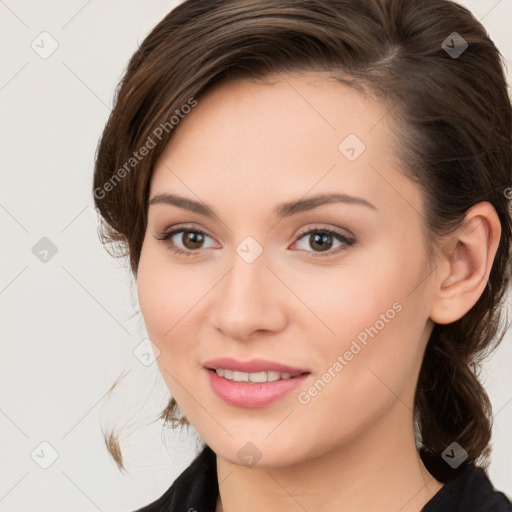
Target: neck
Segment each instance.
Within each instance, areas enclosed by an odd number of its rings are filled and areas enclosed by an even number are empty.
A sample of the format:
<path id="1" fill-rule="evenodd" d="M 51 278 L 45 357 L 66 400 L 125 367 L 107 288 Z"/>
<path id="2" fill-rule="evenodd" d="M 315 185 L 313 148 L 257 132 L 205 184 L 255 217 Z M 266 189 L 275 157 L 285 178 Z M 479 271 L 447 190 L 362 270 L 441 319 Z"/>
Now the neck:
<path id="1" fill-rule="evenodd" d="M 362 510 L 385 512 L 418 512 L 443 485 L 433 478 L 423 464 L 417 451 L 410 419 L 401 411 L 400 424 L 396 414 L 390 414 L 370 430 L 347 443 L 340 443 L 338 448 L 288 466 L 272 467 L 253 467 L 239 466 L 217 455 L 217 467 L 220 497 L 217 511 L 232 512 L 243 510 L 247 512 L 259 512 L 264 509 L 269 512 L 288 511 L 320 510 L 328 512 L 353 512 Z"/>

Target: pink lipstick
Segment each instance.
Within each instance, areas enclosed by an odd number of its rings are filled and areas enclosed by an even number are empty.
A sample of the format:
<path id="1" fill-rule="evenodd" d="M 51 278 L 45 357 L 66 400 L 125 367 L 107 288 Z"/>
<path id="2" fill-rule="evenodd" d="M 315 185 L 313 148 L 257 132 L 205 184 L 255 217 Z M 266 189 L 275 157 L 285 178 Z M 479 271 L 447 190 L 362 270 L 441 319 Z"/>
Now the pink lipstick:
<path id="1" fill-rule="evenodd" d="M 226 357 L 207 361 L 204 366 L 207 371 L 212 389 L 222 400 L 231 405 L 251 408 L 264 407 L 277 401 L 303 384 L 310 374 L 309 370 L 262 359 L 253 359 L 249 361 L 241 361 Z"/>

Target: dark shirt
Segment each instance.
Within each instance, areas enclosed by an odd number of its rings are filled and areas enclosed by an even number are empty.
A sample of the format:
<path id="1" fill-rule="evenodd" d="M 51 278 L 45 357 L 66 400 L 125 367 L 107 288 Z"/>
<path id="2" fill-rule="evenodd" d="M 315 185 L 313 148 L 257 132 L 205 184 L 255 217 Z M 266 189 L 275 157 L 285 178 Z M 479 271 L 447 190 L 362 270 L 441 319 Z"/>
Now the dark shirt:
<path id="1" fill-rule="evenodd" d="M 134 512 L 215 512 L 218 493 L 216 454 L 206 445 L 202 451 L 178 477 L 171 486 L 159 499 Z M 504 494 L 495 490 L 483 469 L 474 465 L 469 465 L 466 469 L 444 485 L 423 508 L 421 512 L 512 512 L 512 504 Z"/>

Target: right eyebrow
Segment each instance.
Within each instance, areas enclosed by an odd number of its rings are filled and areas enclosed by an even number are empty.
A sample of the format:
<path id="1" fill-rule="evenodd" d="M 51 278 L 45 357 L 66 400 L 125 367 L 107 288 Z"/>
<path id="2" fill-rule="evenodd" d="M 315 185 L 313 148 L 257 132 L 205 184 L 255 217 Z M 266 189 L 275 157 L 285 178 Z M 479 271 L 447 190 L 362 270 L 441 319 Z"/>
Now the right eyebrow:
<path id="1" fill-rule="evenodd" d="M 167 204 L 176 206 L 180 208 L 212 218 L 216 216 L 215 215 L 212 208 L 204 203 L 193 200 L 179 195 L 167 193 L 159 193 L 152 197 L 148 203 L 149 205 L 158 204 Z"/>

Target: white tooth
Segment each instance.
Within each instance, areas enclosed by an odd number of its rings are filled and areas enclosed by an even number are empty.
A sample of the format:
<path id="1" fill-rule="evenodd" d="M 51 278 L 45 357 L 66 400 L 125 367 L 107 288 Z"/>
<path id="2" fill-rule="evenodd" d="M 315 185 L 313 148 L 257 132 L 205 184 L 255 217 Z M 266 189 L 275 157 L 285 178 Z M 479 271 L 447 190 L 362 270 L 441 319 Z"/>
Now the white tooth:
<path id="1" fill-rule="evenodd" d="M 247 372 L 242 372 L 220 368 L 215 370 L 218 375 L 232 381 L 239 382 L 251 382 L 258 383 L 271 382 L 279 380 L 286 380 L 292 378 L 291 373 L 282 373 L 275 371 L 266 371 L 249 373 Z"/>
<path id="2" fill-rule="evenodd" d="M 251 373 L 247 374 L 249 375 L 249 381 L 251 382 L 255 382 L 259 383 L 263 382 L 267 382 L 267 372 L 263 371 L 261 372 Z"/>
<path id="3" fill-rule="evenodd" d="M 249 380 L 249 374 L 246 372 L 233 371 L 233 380 L 239 382 L 248 382 Z"/>

